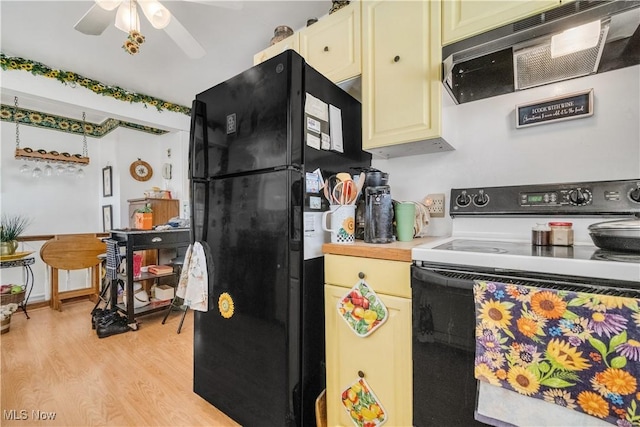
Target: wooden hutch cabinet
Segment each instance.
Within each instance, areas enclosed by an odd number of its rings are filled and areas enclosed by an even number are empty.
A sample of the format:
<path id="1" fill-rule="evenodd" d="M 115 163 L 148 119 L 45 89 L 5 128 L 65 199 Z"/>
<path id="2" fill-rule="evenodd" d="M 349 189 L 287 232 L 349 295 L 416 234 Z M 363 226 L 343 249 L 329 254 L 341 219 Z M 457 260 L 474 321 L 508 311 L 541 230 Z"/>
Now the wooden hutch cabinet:
<path id="1" fill-rule="evenodd" d="M 165 224 L 172 218 L 179 216 L 179 199 L 142 198 L 137 199 L 129 199 L 129 227 L 134 229 L 135 223 L 134 215 L 137 209 L 141 209 L 149 204 L 153 212 L 153 226 Z"/>

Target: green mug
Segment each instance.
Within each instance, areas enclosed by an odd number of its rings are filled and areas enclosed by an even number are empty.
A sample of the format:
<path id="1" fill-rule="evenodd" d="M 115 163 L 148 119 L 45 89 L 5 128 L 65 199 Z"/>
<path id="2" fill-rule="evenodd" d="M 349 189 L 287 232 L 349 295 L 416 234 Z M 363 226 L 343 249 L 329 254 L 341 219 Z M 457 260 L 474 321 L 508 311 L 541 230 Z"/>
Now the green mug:
<path id="1" fill-rule="evenodd" d="M 414 202 L 399 202 L 394 205 L 396 229 L 396 236 L 398 241 L 411 241 L 414 236 L 415 214 L 416 211 Z"/>

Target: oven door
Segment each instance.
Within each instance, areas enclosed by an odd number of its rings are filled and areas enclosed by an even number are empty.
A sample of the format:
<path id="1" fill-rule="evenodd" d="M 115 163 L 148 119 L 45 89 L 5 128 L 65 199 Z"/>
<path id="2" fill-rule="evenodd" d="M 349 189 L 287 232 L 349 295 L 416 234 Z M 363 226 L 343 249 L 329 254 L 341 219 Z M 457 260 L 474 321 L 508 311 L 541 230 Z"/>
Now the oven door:
<path id="1" fill-rule="evenodd" d="M 474 376 L 475 340 L 475 309 L 473 291 L 475 280 L 506 282 L 528 286 L 636 298 L 640 298 L 640 284 L 635 282 L 553 275 L 521 271 L 439 264 L 416 261 L 416 265 L 412 266 L 412 295 L 413 392 L 414 426 L 477 425 L 487 425 L 475 420 L 475 416 L 494 425 L 506 425 L 494 412 L 477 414 L 478 384 Z M 540 413 L 535 413 L 540 425 L 551 425 L 542 420 L 547 420 L 551 423 L 558 418 L 554 405 Z M 566 425 L 586 425 L 582 418 L 591 419 L 588 415 L 572 413 L 572 420 Z M 493 409 L 503 396 L 488 401 L 485 394 L 481 410 Z M 531 418 L 512 423 L 516 425 L 525 425 Z M 532 400 L 525 397 L 525 406 L 530 405 Z M 506 410 L 511 413 L 519 411 Z"/>
<path id="2" fill-rule="evenodd" d="M 486 425 L 473 419 L 476 406 L 477 381 L 474 377 L 475 338 L 475 312 L 473 294 L 473 280 L 446 277 L 433 270 L 412 266 L 412 294 L 413 316 L 412 340 L 413 356 L 413 425 L 418 426 L 443 426 L 450 425 L 479 426 Z"/>

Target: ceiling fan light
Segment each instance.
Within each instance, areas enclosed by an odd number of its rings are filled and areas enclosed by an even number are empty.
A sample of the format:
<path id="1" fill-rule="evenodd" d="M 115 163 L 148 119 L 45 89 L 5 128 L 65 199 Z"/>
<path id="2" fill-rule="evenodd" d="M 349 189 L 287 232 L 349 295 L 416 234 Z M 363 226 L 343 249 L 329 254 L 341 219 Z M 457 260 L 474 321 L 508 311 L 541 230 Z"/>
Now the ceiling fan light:
<path id="1" fill-rule="evenodd" d="M 123 0 L 95 0 L 96 3 L 103 9 L 109 11 L 113 10 L 119 6 L 122 1 Z"/>
<path id="2" fill-rule="evenodd" d="M 158 29 L 162 29 L 166 27 L 169 23 L 171 19 L 171 14 L 168 9 L 161 4 L 156 0 L 139 0 L 138 3 L 142 9 L 144 14 L 150 22 L 154 28 Z"/>
<path id="3" fill-rule="evenodd" d="M 137 8 L 134 1 L 133 5 L 130 1 L 126 0 L 121 3 L 119 7 L 116 15 L 115 26 L 123 32 L 128 33 L 133 30 L 138 31 L 140 27 L 140 23 L 139 16 L 137 12 Z"/>

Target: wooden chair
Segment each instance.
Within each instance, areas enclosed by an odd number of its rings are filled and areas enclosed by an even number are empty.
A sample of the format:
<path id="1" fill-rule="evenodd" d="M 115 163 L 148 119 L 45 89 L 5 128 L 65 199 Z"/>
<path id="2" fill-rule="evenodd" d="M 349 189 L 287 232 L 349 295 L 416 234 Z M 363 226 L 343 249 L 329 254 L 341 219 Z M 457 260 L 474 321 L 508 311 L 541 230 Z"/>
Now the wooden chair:
<path id="1" fill-rule="evenodd" d="M 44 263 L 51 267 L 51 281 L 52 291 L 50 303 L 50 307 L 62 312 L 62 301 L 68 299 L 84 296 L 89 296 L 93 299 L 99 295 L 100 279 L 100 268 L 101 260 L 97 256 L 106 252 L 106 245 L 98 238 L 97 234 L 71 234 L 67 235 L 59 235 L 48 241 L 41 248 L 40 255 Z M 58 281 L 59 270 L 77 270 L 91 268 L 91 287 L 68 291 L 59 292 Z"/>

